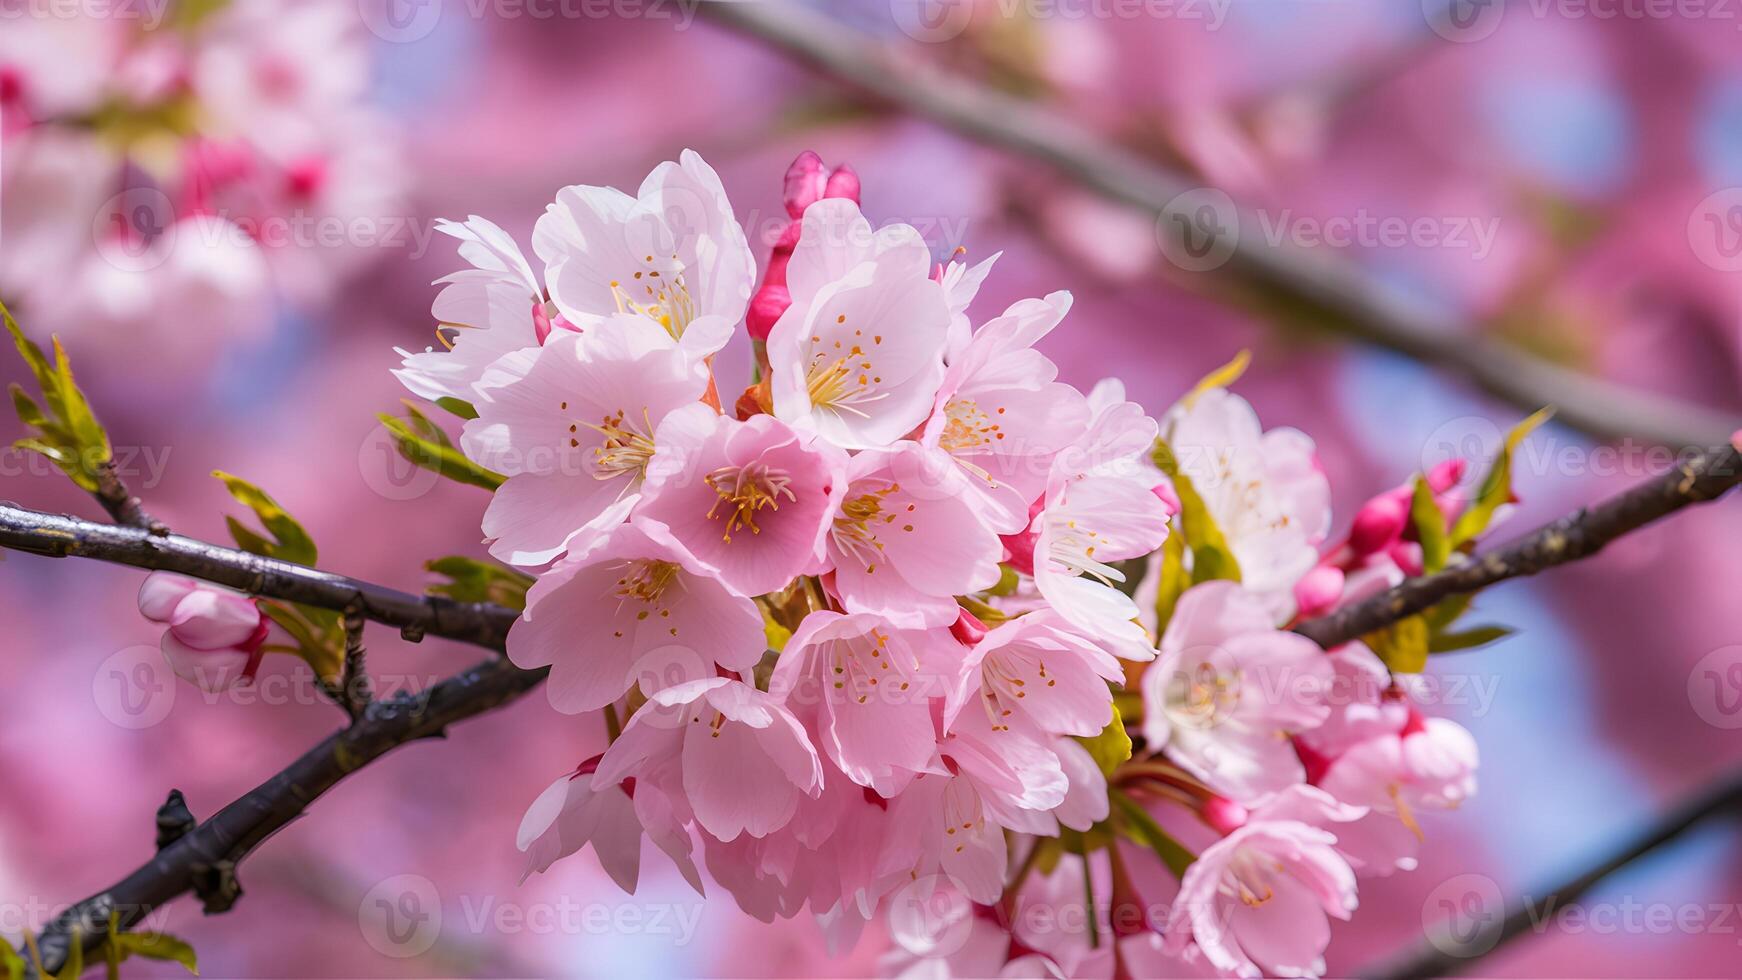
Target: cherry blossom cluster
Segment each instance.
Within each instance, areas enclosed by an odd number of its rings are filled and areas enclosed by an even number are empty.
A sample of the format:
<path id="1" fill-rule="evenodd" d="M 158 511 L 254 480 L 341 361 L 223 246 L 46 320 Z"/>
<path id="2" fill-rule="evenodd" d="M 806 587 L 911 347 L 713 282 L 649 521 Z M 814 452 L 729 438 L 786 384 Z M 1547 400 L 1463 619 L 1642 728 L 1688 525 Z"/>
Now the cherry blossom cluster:
<path id="1" fill-rule="evenodd" d="M 358 240 L 357 222 L 383 226 L 401 211 L 397 145 L 390 127 L 364 104 L 370 61 L 354 5 L 344 0 L 177 0 L 162 4 L 43 5 L 0 1 L 0 222 L 7 249 L 0 266 L 0 298 L 58 332 L 121 331 L 180 357 L 196 358 L 218 335 L 268 325 L 274 294 L 302 303 L 320 300 L 359 262 L 365 246 L 385 243 L 386 227 Z"/>
<path id="2" fill-rule="evenodd" d="M 558 778 L 529 808 L 518 838 L 533 873 L 590 844 L 612 879 L 633 891 L 645 836 L 701 891 L 701 867 L 749 913 L 766 921 L 808 911 L 843 944 L 875 921 L 898 941 L 889 969 L 979 975 L 1037 969 L 1076 975 L 1320 974 L 1330 925 L 1356 908 L 1356 876 L 1412 867 L 1424 811 L 1453 807 L 1474 791 L 1475 745 L 1462 727 L 1419 711 L 1407 680 L 1359 642 L 1328 652 L 1285 627 L 1357 596 L 1362 582 L 1421 568 L 1406 488 L 1374 498 L 1348 541 L 1331 545 L 1330 489 L 1306 434 L 1262 427 L 1250 405 L 1228 389 L 1238 366 L 1211 377 L 1156 420 L 1109 381 L 1082 393 L 1036 347 L 1070 312 L 1068 292 L 1019 301 L 993 316 L 971 307 L 996 260 L 936 262 L 914 228 L 866 219 L 855 174 L 804 154 L 785 176 L 789 226 L 761 271 L 714 169 L 688 151 L 653 170 L 634 195 L 598 185 L 562 188 L 531 231 L 533 261 L 503 229 L 481 217 L 443 224 L 468 266 L 440 280 L 434 307 L 443 347 L 404 355 L 401 382 L 466 419 L 458 446 L 475 465 L 502 477 L 482 521 L 492 556 L 537 573 L 507 647 L 517 666 L 549 669 L 548 700 L 559 711 L 598 718 L 610 747 Z M 741 332 L 754 350 L 753 382 L 737 399 L 722 398 L 716 357 Z M 1086 902 L 1084 929 L 1040 929 L 1024 908 Z M 1445 520 L 1462 505 L 1440 472 Z"/>

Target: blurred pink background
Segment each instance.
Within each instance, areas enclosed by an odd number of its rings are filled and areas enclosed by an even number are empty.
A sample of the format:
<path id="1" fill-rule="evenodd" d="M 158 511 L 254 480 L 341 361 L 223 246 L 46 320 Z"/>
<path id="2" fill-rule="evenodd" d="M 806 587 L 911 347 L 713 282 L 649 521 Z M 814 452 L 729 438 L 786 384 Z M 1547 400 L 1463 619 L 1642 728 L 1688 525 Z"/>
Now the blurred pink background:
<path id="1" fill-rule="evenodd" d="M 421 479 L 396 462 L 374 414 L 398 408 L 394 349 L 431 343 L 430 282 L 460 265 L 432 220 L 485 214 L 528 245 L 534 217 L 564 183 L 635 185 L 652 165 L 692 146 L 718 169 L 761 259 L 780 225 L 780 174 L 801 149 L 857 167 L 869 216 L 918 225 L 939 255 L 1005 253 L 976 310 L 1067 287 L 1078 305 L 1043 347 L 1080 388 L 1113 374 L 1155 412 L 1244 346 L 1256 357 L 1240 387 L 1269 425 L 1295 425 L 1316 437 L 1344 522 L 1360 500 L 1461 447 L 1487 446 L 1520 414 L 1398 356 L 1288 333 L 1191 290 L 1194 279 L 1166 266 L 1149 221 L 1101 201 L 1055 174 L 858 98 L 674 3 L 340 2 L 349 44 L 367 55 L 358 96 L 397 145 L 368 176 L 389 186 L 352 210 L 406 230 L 397 243 L 291 244 L 318 253 L 275 265 L 269 303 L 200 299 L 197 317 L 106 323 L 22 301 L 16 312 L 31 333 L 61 332 L 136 491 L 176 531 L 221 541 L 232 504 L 210 471 L 221 467 L 265 486 L 315 534 L 323 567 L 412 590 L 424 585 L 423 560 L 454 553 L 478 556 L 482 490 Z M 1726 260 L 1742 183 L 1742 13 L 1691 3 L 1682 16 L 1594 16 L 1586 5 L 1511 4 L 1455 39 L 1431 31 L 1419 5 L 1379 0 L 1035 4 L 985 2 L 959 36 L 923 45 L 901 31 L 900 0 L 815 3 L 843 25 L 1056 107 L 1154 159 L 1191 170 L 1296 234 L 1366 219 L 1424 221 L 1436 234 L 1345 249 L 1373 274 L 1466 313 L 1472 323 L 1594 374 L 1742 415 L 1742 266 Z M 339 787 L 242 866 L 243 901 L 211 920 L 185 898 L 151 921 L 194 942 L 206 976 L 807 976 L 875 973 L 878 940 L 831 957 L 807 919 L 764 928 L 721 899 L 700 904 L 671 870 L 650 862 L 638 896 L 621 897 L 586 854 L 520 886 L 515 830 L 529 801 L 600 739 L 534 696 L 431 743 L 407 747 Z M 1419 939 L 1446 881 L 1479 874 L 1508 901 L 1534 895 L 1741 758 L 1742 647 L 1742 510 L 1734 503 L 1689 511 L 1573 568 L 1482 596 L 1482 617 L 1522 629 L 1502 645 L 1435 661 L 1444 712 L 1472 729 L 1484 750 L 1479 799 L 1431 828 L 1420 871 L 1363 883 L 1361 910 L 1333 939 L 1330 974 L 1347 974 Z M 149 858 L 155 809 L 175 786 L 202 819 L 267 777 L 339 723 L 287 657 L 269 658 L 254 702 L 174 684 L 132 599 L 144 574 L 102 564 L 6 555 L 0 575 L 0 930 L 13 938 Z M 1742 850 L 1732 829 L 1714 825 L 1610 880 L 1590 903 L 1703 909 L 1700 928 L 1547 924 L 1479 965 L 1490 976 L 1735 976 L 1742 956 Z M 1647 476 L 1642 446 L 1607 455 L 1564 426 L 1534 436 L 1515 480 L 1524 501 L 1503 538 Z M 476 650 L 369 630 L 370 665 L 381 687 L 425 686 L 477 658 Z M 100 516 L 96 506 L 38 460 L 0 451 L 0 496 L 30 507 Z M 408 944 L 384 935 L 367 912 L 382 895 L 441 920 Z M 26 22 L 0 18 L 0 69 Z M 301 51 L 304 71 L 337 71 L 318 45 Z M 299 288 L 287 266 L 322 268 L 321 289 Z M 0 236 L 0 272 L 27 245 Z M 14 124 L 0 153 L 17 153 L 29 128 Z M 97 214 L 63 215 L 80 236 Z M 1713 707 L 1705 673 L 1729 688 Z M 8 352 L 0 380 L 25 377 Z"/>

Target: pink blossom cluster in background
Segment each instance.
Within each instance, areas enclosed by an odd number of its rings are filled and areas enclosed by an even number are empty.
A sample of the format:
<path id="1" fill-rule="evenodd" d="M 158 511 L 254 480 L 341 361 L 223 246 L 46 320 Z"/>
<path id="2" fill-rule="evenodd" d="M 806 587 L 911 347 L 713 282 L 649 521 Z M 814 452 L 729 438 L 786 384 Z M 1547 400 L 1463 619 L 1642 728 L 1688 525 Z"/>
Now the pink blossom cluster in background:
<path id="1" fill-rule="evenodd" d="M 162 367 L 206 364 L 230 343 L 263 336 L 279 298 L 305 306 L 325 301 L 373 249 L 402 233 L 402 166 L 392 129 L 366 101 L 371 56 L 352 4 L 341 0 L 239 0 L 233 3 L 142 4 L 125 8 L 137 17 L 71 7 L 65 16 L 44 17 L 23 2 L 4 12 L 0 55 L 0 294 L 39 330 L 105 342 L 125 335 Z"/>

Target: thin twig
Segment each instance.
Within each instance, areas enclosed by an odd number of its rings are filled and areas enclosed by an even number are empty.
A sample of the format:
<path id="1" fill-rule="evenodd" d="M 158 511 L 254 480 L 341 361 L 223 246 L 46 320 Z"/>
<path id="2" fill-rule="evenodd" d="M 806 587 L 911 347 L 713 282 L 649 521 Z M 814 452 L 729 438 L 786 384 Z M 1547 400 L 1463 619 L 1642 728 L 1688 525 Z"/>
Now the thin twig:
<path id="1" fill-rule="evenodd" d="M 118 913 L 118 927 L 126 930 L 144 920 L 153 910 L 190 891 L 204 895 L 207 913 L 226 911 L 240 893 L 234 870 L 259 844 L 304 812 L 308 805 L 342 779 L 402 744 L 421 739 L 444 737 L 448 726 L 503 706 L 526 694 L 543 680 L 546 671 L 524 671 L 501 659 L 490 659 L 415 696 L 405 695 L 371 703 L 356 723 L 324 740 L 276 775 L 162 849 L 129 876 L 59 915 L 40 935 L 44 967 L 52 974 L 64 963 L 75 927 L 89 951 L 101 944 L 111 912 Z M 228 881 L 228 888 L 212 889 L 215 878 Z"/>
<path id="2" fill-rule="evenodd" d="M 427 633 L 498 650 L 504 649 L 507 631 L 519 614 L 507 607 L 486 603 L 457 602 L 440 596 L 420 596 L 288 562 L 276 560 L 174 534 L 158 536 L 138 528 L 107 525 L 67 516 L 47 514 L 0 502 L 0 547 L 55 557 L 84 557 L 146 569 L 178 572 L 255 595 L 311 605 L 342 612 L 358 601 L 366 619 L 400 628 L 406 638 L 415 641 Z"/>
<path id="3" fill-rule="evenodd" d="M 1256 216 L 1240 208 L 1217 207 L 1211 229 L 1198 220 L 1206 189 L 1202 179 L 1166 169 L 1043 107 L 943 71 L 911 50 L 872 40 L 798 4 L 758 2 L 703 3 L 700 14 L 778 49 L 822 73 L 881 101 L 921 115 L 970 139 L 1048 164 L 1083 186 L 1153 217 L 1172 248 L 1189 233 L 1210 232 L 1208 241 L 1194 242 L 1194 254 L 1228 255 L 1216 269 L 1192 280 L 1219 284 L 1227 296 L 1257 300 L 1302 322 L 1398 352 L 1448 371 L 1527 412 L 1554 403 L 1560 422 L 1603 439 L 1631 438 L 1678 449 L 1718 444 L 1738 428 L 1738 416 L 1613 383 L 1555 365 L 1488 336 L 1458 315 L 1366 273 L 1360 267 L 1325 250 L 1268 241 Z"/>
<path id="4" fill-rule="evenodd" d="M 367 621 L 360 601 L 353 601 L 343 612 L 346 643 L 339 677 L 334 681 L 317 675 L 316 684 L 325 694 L 343 709 L 351 720 L 355 721 L 371 701 L 373 694 L 366 670 L 366 653 L 363 641 L 363 632 Z"/>
<path id="5" fill-rule="evenodd" d="M 1556 910 L 1573 904 L 1603 880 L 1714 817 L 1735 816 L 1742 811 L 1742 770 L 1715 782 L 1585 870 L 1548 890 L 1542 897 L 1515 903 L 1504 916 L 1473 924 L 1479 928 L 1471 934 L 1453 940 L 1442 936 L 1439 944 L 1425 941 L 1383 964 L 1359 973 L 1375 980 L 1414 980 L 1465 972 L 1513 938 L 1542 925 Z M 1498 909 L 1481 911 L 1498 916 Z"/>
<path id="6" fill-rule="evenodd" d="M 1742 481 L 1742 452 L 1732 445 L 1683 459 L 1662 474 L 1594 506 L 1578 510 L 1505 547 L 1479 555 L 1436 574 L 1411 579 L 1379 595 L 1295 627 L 1295 631 L 1330 649 L 1425 610 L 1451 595 L 1474 592 L 1506 579 L 1530 575 L 1595 554 L 1611 541 L 1690 504 L 1713 500 Z"/>
<path id="7" fill-rule="evenodd" d="M 98 487 L 92 494 L 116 523 L 145 530 L 157 536 L 167 535 L 169 531 L 167 526 L 144 511 L 141 499 L 132 493 L 120 476 L 114 460 L 110 459 L 97 466 Z"/>

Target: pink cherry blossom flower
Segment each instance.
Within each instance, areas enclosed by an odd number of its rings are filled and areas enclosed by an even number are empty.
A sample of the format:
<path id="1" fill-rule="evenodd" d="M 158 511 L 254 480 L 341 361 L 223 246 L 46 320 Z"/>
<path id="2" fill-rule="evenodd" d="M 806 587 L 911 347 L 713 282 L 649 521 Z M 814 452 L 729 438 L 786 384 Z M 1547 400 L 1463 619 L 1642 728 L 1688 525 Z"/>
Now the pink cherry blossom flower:
<path id="1" fill-rule="evenodd" d="M 851 200 L 830 198 L 811 204 L 801 223 L 801 234 L 787 270 L 791 305 L 770 331 L 767 349 L 776 417 L 808 428 L 844 450 L 889 446 L 925 421 L 944 371 L 943 354 L 950 315 L 943 288 L 929 277 L 929 253 L 919 233 L 907 225 L 892 225 L 874 232 Z"/>
<path id="2" fill-rule="evenodd" d="M 594 781 L 595 789 L 636 777 L 638 788 L 644 777 L 683 795 L 700 826 L 718 840 L 731 841 L 744 833 L 761 838 L 784 827 L 792 818 L 802 797 L 814 798 L 821 792 L 823 772 L 818 756 L 797 719 L 771 696 L 742 682 L 725 678 L 713 678 L 676 685 L 659 691 L 635 714 L 601 760 Z"/>
<path id="3" fill-rule="evenodd" d="M 1003 730 L 1015 725 L 1050 735 L 1098 735 L 1112 719 L 1112 692 L 1108 685 L 1123 682 L 1122 665 L 1093 641 L 1073 630 L 1059 614 L 1045 610 L 1018 617 L 993 629 L 969 652 L 958 710 L 982 711 L 995 729 Z"/>
<path id="4" fill-rule="evenodd" d="M 867 614 L 843 614 L 822 610 L 810 613 L 788 641 L 778 661 L 769 689 L 812 725 L 823 753 L 854 783 L 874 789 L 881 797 L 894 798 L 918 772 L 933 770 L 936 763 L 938 739 L 930 700 L 948 695 L 960 674 L 963 649 L 944 630 L 900 629 L 880 617 Z"/>
<path id="5" fill-rule="evenodd" d="M 552 706 L 567 713 L 593 711 L 613 702 L 638 683 L 648 696 L 665 686 L 714 676 L 714 666 L 739 672 L 755 666 L 767 648 L 762 615 L 751 600 L 729 590 L 656 523 L 639 519 L 607 531 L 581 555 L 572 554 L 543 573 L 528 593 L 526 610 L 509 633 L 508 652 L 513 662 L 526 669 L 552 667 L 546 690 Z"/>
<path id="6" fill-rule="evenodd" d="M 971 477 L 970 488 L 987 524 L 1002 534 L 1014 534 L 1028 525 L 1030 504 L 1043 494 L 1054 455 L 1076 442 L 1089 427 L 1089 404 L 1073 387 L 1055 382 L 1056 366 L 1032 347 L 1058 324 L 1072 304 L 1070 294 L 1058 291 L 1041 300 L 1021 300 L 981 328 L 950 361 L 922 440 L 947 452 Z"/>
<path id="7" fill-rule="evenodd" d="M 1239 566 L 1243 583 L 1272 609 L 1275 622 L 1285 622 L 1294 612 L 1293 586 L 1319 561 L 1317 548 L 1330 529 L 1330 485 L 1318 465 L 1313 440 L 1294 428 L 1262 431 L 1258 417 L 1246 400 L 1221 387 L 1200 392 L 1172 408 L 1163 422 L 1162 435 L 1223 534 Z"/>
<path id="8" fill-rule="evenodd" d="M 826 542 L 836 588 L 847 611 L 876 613 L 898 626 L 915 628 L 948 626 L 960 612 L 953 597 L 988 588 L 998 583 L 1000 546 L 996 535 L 979 521 L 968 478 L 941 453 L 904 440 L 889 450 L 865 450 L 848 462 L 845 489 Z"/>
<path id="9" fill-rule="evenodd" d="M 951 315 L 945 359 L 952 364 L 971 340 L 972 328 L 967 311 L 1002 252 L 997 252 L 973 265 L 953 259 L 947 263 L 940 263 L 934 270 L 933 277 L 943 287 Z"/>
<path id="10" fill-rule="evenodd" d="M 670 800 L 653 784 L 594 785 L 597 757 L 552 783 L 529 807 L 517 832 L 517 848 L 527 854 L 527 865 L 521 876 L 522 884 L 531 874 L 546 872 L 552 864 L 591 844 L 604 870 L 625 893 L 634 894 L 638 883 L 642 837 L 644 833 L 668 856 L 699 895 L 704 890 L 694 862 L 690 835 L 677 820 Z"/>
<path id="11" fill-rule="evenodd" d="M 138 594 L 140 612 L 149 620 L 167 625 L 160 644 L 166 659 L 177 676 L 213 693 L 252 679 L 270 632 L 270 622 L 261 612 L 257 601 L 243 594 L 180 575 L 158 571 L 148 575 Z"/>
<path id="12" fill-rule="evenodd" d="M 472 403 L 478 397 L 473 388 L 490 365 L 508 353 L 542 344 L 538 320 L 543 315 L 547 333 L 549 320 L 538 279 L 511 236 L 489 220 L 473 215 L 466 222 L 438 221 L 435 229 L 460 240 L 460 256 L 473 266 L 437 280 L 443 286 L 431 309 L 440 330 L 452 332 L 451 347 L 412 354 L 400 349 L 402 368 L 393 372 L 412 393 L 434 401 L 446 397 Z"/>
<path id="13" fill-rule="evenodd" d="M 695 151 L 685 150 L 678 161 L 661 163 L 644 180 L 635 198 L 611 187 L 576 185 L 563 188 L 536 224 L 533 247 L 544 262 L 552 302 L 565 318 L 583 329 L 602 318 L 626 311 L 637 315 L 648 332 L 667 338 L 694 361 L 716 353 L 730 338 L 737 323 L 743 318 L 754 286 L 755 262 L 717 174 Z"/>
<path id="14" fill-rule="evenodd" d="M 880 866 L 884 871 L 908 871 L 917 878 L 936 873 L 945 874 L 975 902 L 991 903 L 1001 894 L 1008 863 L 1004 829 L 1056 835 L 1057 821 L 1051 811 L 1065 803 L 1069 782 L 1056 754 L 1042 738 L 1017 729 L 996 729 L 981 711 L 962 712 L 940 750 L 947 774 L 920 773 L 889 806 L 895 826 Z"/>
<path id="15" fill-rule="evenodd" d="M 576 531 L 606 527 L 621 522 L 636 501 L 659 443 L 656 429 L 669 414 L 686 408 L 711 417 L 712 411 L 698 403 L 706 384 L 685 357 L 673 349 L 639 347 L 628 331 L 599 329 L 585 335 L 559 331 L 541 348 L 520 350 L 495 362 L 476 386 L 478 417 L 466 423 L 460 444 L 470 459 L 509 478 L 496 492 L 484 516 L 483 529 L 494 556 L 516 565 L 540 565 L 561 554 Z"/>
<path id="16" fill-rule="evenodd" d="M 1102 384 L 1088 400 L 1092 418 L 1087 432 L 1053 459 L 1043 508 L 1034 517 L 1033 579 L 1042 597 L 1077 629 L 1105 644 L 1118 657 L 1140 661 L 1153 659 L 1154 649 L 1134 601 L 1111 583 L 1124 581 L 1124 575 L 1110 563 L 1151 554 L 1165 541 L 1170 510 L 1153 491 L 1157 471 L 1142 459 L 1155 443 L 1156 423 L 1136 404 L 1123 400 L 1123 387 Z"/>
<path id="17" fill-rule="evenodd" d="M 1349 747 L 1332 761 L 1318 785 L 1341 801 L 1370 808 L 1369 816 L 1339 834 L 1339 843 L 1365 870 L 1375 874 L 1414 869 L 1416 850 L 1424 836 L 1417 814 L 1430 809 L 1454 809 L 1476 792 L 1477 744 L 1465 728 L 1446 718 L 1425 718 L 1412 708 L 1406 725 L 1399 733 L 1379 735 Z"/>
<path id="18" fill-rule="evenodd" d="M 687 414 L 659 433 L 662 442 L 668 439 L 680 468 L 655 473 L 641 514 L 666 526 L 680 543 L 730 587 L 745 595 L 760 595 L 782 589 L 800 574 L 819 570 L 826 538 L 844 486 L 844 461 L 834 450 L 814 445 L 777 419 L 762 414 L 743 421 L 717 416 Z"/>
<path id="19" fill-rule="evenodd" d="M 1264 601 L 1233 582 L 1212 581 L 1190 588 L 1181 596 L 1161 642 L 1160 655 L 1143 676 L 1144 732 L 1151 747 L 1165 747 L 1170 758 L 1215 789 L 1242 802 L 1304 780 L 1304 771 L 1288 740 L 1289 734 L 1321 725 L 1330 712 L 1323 700 L 1333 672 L 1331 661 L 1315 644 L 1300 635 L 1275 629 Z"/>
<path id="20" fill-rule="evenodd" d="M 1293 820 L 1254 819 L 1203 851 L 1185 871 L 1164 932 L 1166 950 L 1177 957 L 1194 948 L 1220 971 L 1244 977 L 1298 977 L 1323 975 L 1323 954 L 1330 937 L 1329 918 L 1348 919 L 1357 904 L 1355 874 L 1336 848 L 1334 833 Z"/>

